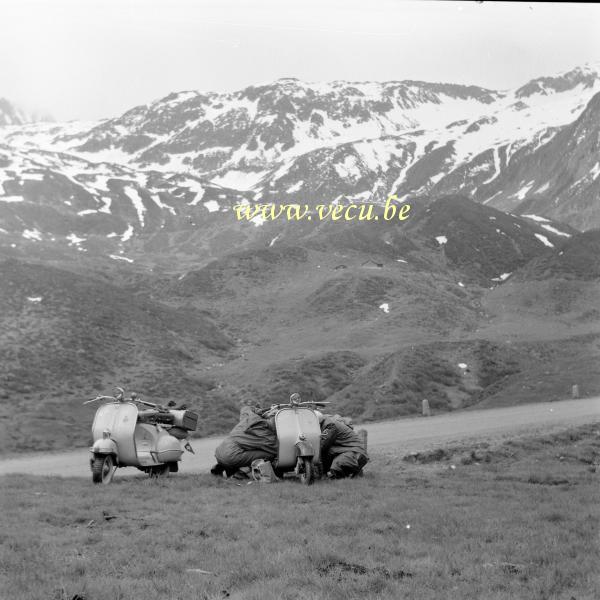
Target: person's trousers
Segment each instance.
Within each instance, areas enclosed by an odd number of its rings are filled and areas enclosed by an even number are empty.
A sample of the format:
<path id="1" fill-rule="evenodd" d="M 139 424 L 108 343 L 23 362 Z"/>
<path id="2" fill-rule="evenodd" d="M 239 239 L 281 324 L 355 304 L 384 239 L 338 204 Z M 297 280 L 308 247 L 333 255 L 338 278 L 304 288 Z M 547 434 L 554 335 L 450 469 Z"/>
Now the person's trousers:
<path id="1" fill-rule="evenodd" d="M 255 459 L 264 459 L 270 461 L 274 459 L 275 455 L 264 450 L 258 449 L 247 450 L 240 447 L 235 441 L 226 439 L 215 449 L 215 457 L 218 463 L 225 467 L 228 471 L 250 466 Z"/>
<path id="2" fill-rule="evenodd" d="M 328 469 L 336 478 L 340 478 L 352 476 L 358 474 L 367 463 L 369 458 L 362 453 L 354 451 L 349 451 L 337 455 L 333 458 Z"/>

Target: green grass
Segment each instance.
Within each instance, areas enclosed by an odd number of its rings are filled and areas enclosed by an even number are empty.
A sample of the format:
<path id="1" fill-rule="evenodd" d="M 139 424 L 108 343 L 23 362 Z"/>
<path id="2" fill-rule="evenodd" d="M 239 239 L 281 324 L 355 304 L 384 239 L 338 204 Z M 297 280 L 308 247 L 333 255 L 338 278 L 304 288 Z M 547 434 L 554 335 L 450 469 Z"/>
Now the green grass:
<path id="1" fill-rule="evenodd" d="M 594 599 L 600 584 L 598 573 L 598 465 L 600 461 L 600 426 L 594 425 L 551 437 L 521 440 L 498 447 L 448 448 L 431 463 L 427 457 L 412 457 L 412 462 L 392 454 L 375 454 L 362 479 L 333 482 L 322 481 L 309 488 L 292 481 L 269 485 L 222 480 L 209 475 L 177 475 L 162 481 L 119 475 L 111 486 L 94 486 L 90 480 L 8 476 L 2 479 L 0 528 L 0 597 L 15 600 L 71 600 L 77 593 L 88 600 L 219 599 L 364 599 L 387 598 L 583 599 Z"/>

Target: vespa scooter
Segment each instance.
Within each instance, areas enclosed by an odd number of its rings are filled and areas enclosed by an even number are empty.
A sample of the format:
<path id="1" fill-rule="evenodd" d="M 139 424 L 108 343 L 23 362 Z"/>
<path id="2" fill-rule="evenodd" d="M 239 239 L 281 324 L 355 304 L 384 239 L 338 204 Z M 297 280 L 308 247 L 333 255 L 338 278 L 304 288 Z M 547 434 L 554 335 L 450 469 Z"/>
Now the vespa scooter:
<path id="1" fill-rule="evenodd" d="M 295 393 L 290 396 L 290 403 L 272 405 L 264 417 L 274 417 L 278 443 L 278 458 L 273 464 L 274 470 L 278 477 L 297 476 L 303 484 L 310 485 L 321 476 L 320 447 L 320 441 L 321 431 L 316 408 L 325 406 L 329 402 L 302 402 L 299 394 Z"/>
<path id="2" fill-rule="evenodd" d="M 124 398 L 124 389 L 116 388 L 117 392 L 116 396 L 98 396 L 83 403 L 85 404 L 100 400 L 110 401 L 97 409 L 92 427 L 93 445 L 90 449 L 91 454 L 90 461 L 93 482 L 107 484 L 111 482 L 117 468 L 129 466 L 134 466 L 154 477 L 165 477 L 170 472 L 177 472 L 179 462 L 185 449 L 193 453 L 188 437 L 190 431 L 194 431 L 197 427 L 198 415 L 192 411 L 181 409 L 173 409 L 141 400 L 133 392 L 128 402 Z M 139 410 L 138 405 L 151 407 L 147 410 Z M 185 442 L 183 449 L 181 441 Z"/>

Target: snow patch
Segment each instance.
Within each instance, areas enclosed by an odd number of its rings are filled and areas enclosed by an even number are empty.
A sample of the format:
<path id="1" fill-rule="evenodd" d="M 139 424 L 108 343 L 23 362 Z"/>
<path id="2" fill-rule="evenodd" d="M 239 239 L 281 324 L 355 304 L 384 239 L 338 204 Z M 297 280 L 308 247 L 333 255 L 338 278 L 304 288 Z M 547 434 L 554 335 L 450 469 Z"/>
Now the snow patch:
<path id="1" fill-rule="evenodd" d="M 252 218 L 250 221 L 253 222 L 256 227 L 261 226 L 266 222 L 266 221 L 263 216 L 259 214 Z"/>
<path id="2" fill-rule="evenodd" d="M 532 214 L 523 214 L 522 217 L 528 218 L 538 222 L 549 222 L 549 219 Z"/>
<path id="3" fill-rule="evenodd" d="M 111 210 L 110 209 L 112 202 L 112 198 L 108 197 L 102 197 L 101 199 L 104 203 L 102 207 L 98 209 L 98 212 L 101 212 L 107 214 L 111 214 Z"/>
<path id="4" fill-rule="evenodd" d="M 134 260 L 123 256 L 115 255 L 112 254 L 108 256 L 111 257 L 109 258 L 116 260 L 121 260 L 125 261 L 129 263 L 133 263 L 135 261 Z"/>
<path id="5" fill-rule="evenodd" d="M 205 209 L 206 207 L 209 212 L 215 212 L 219 210 L 220 206 L 217 201 L 213 200 L 208 200 L 210 201 L 204 202 Z"/>
<path id="6" fill-rule="evenodd" d="M 513 194 L 513 197 L 517 197 L 520 200 L 524 200 L 526 196 L 529 191 L 533 186 L 535 182 L 532 181 L 527 184 L 520 189 L 517 193 Z"/>
<path id="7" fill-rule="evenodd" d="M 85 238 L 81 238 L 76 235 L 73 233 L 69 234 L 71 235 L 66 236 L 66 239 L 69 240 L 69 245 L 78 245 L 82 242 L 86 241 L 86 239 Z"/>
<path id="8" fill-rule="evenodd" d="M 557 235 L 567 237 L 571 237 L 571 234 L 569 234 L 565 232 L 560 231 L 550 225 L 546 224 L 542 224 L 541 227 Z"/>
<path id="9" fill-rule="evenodd" d="M 188 180 L 188 186 L 191 191 L 195 191 L 196 195 L 194 199 L 187 204 L 190 206 L 194 206 L 198 204 L 202 199 L 205 193 L 204 189 L 199 182 L 192 180 Z"/>
<path id="10" fill-rule="evenodd" d="M 175 209 L 171 206 L 166 204 L 161 201 L 159 194 L 153 194 L 151 197 L 154 202 L 159 208 L 163 208 L 168 210 L 171 214 L 176 215 L 176 213 Z"/>
<path id="11" fill-rule="evenodd" d="M 346 179 L 347 178 L 352 180 L 355 179 L 359 179 L 361 176 L 361 172 L 358 166 L 357 158 L 353 155 L 347 155 L 342 163 L 338 163 L 334 165 L 336 171 L 340 178 Z"/>
<path id="12" fill-rule="evenodd" d="M 146 208 L 140 195 L 137 189 L 133 188 L 129 186 L 124 187 L 124 192 L 129 198 L 132 202 L 137 212 L 139 221 L 142 227 L 144 227 L 144 217 L 146 210 Z"/>
<path id="13" fill-rule="evenodd" d="M 301 180 L 287 189 L 287 193 L 294 193 L 298 191 L 302 188 L 303 184 L 303 181 Z"/>
<path id="14" fill-rule="evenodd" d="M 23 231 L 22 235 L 24 238 L 36 241 L 40 241 L 42 240 L 41 233 L 37 229 L 33 229 L 31 230 L 27 229 Z"/>
<path id="15" fill-rule="evenodd" d="M 212 179 L 212 182 L 221 186 L 243 191 L 248 191 L 254 188 L 264 177 L 267 173 L 267 171 L 251 172 L 236 170 L 231 170 L 218 177 Z"/>
<path id="16" fill-rule="evenodd" d="M 128 223 L 128 227 L 126 231 L 122 234 L 121 239 L 123 242 L 127 241 L 132 237 L 134 230 L 133 226 L 129 224 Z"/>
<path id="17" fill-rule="evenodd" d="M 498 276 L 499 277 L 492 278 L 492 281 L 497 281 L 501 282 L 506 280 L 512 273 L 510 272 L 506 273 L 504 273 Z"/>
<path id="18" fill-rule="evenodd" d="M 548 238 L 540 234 L 535 233 L 535 236 L 538 240 L 548 247 L 553 248 L 554 248 L 554 246 L 548 239 Z"/>

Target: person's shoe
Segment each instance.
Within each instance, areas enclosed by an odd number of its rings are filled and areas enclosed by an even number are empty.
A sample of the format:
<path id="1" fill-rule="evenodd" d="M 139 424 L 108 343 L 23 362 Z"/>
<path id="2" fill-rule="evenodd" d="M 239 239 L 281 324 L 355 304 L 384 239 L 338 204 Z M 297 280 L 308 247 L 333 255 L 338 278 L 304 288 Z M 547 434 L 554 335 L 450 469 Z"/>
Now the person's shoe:
<path id="1" fill-rule="evenodd" d="M 210 470 L 211 474 L 215 475 L 216 476 L 222 476 L 225 471 L 225 467 L 217 462 Z"/>

